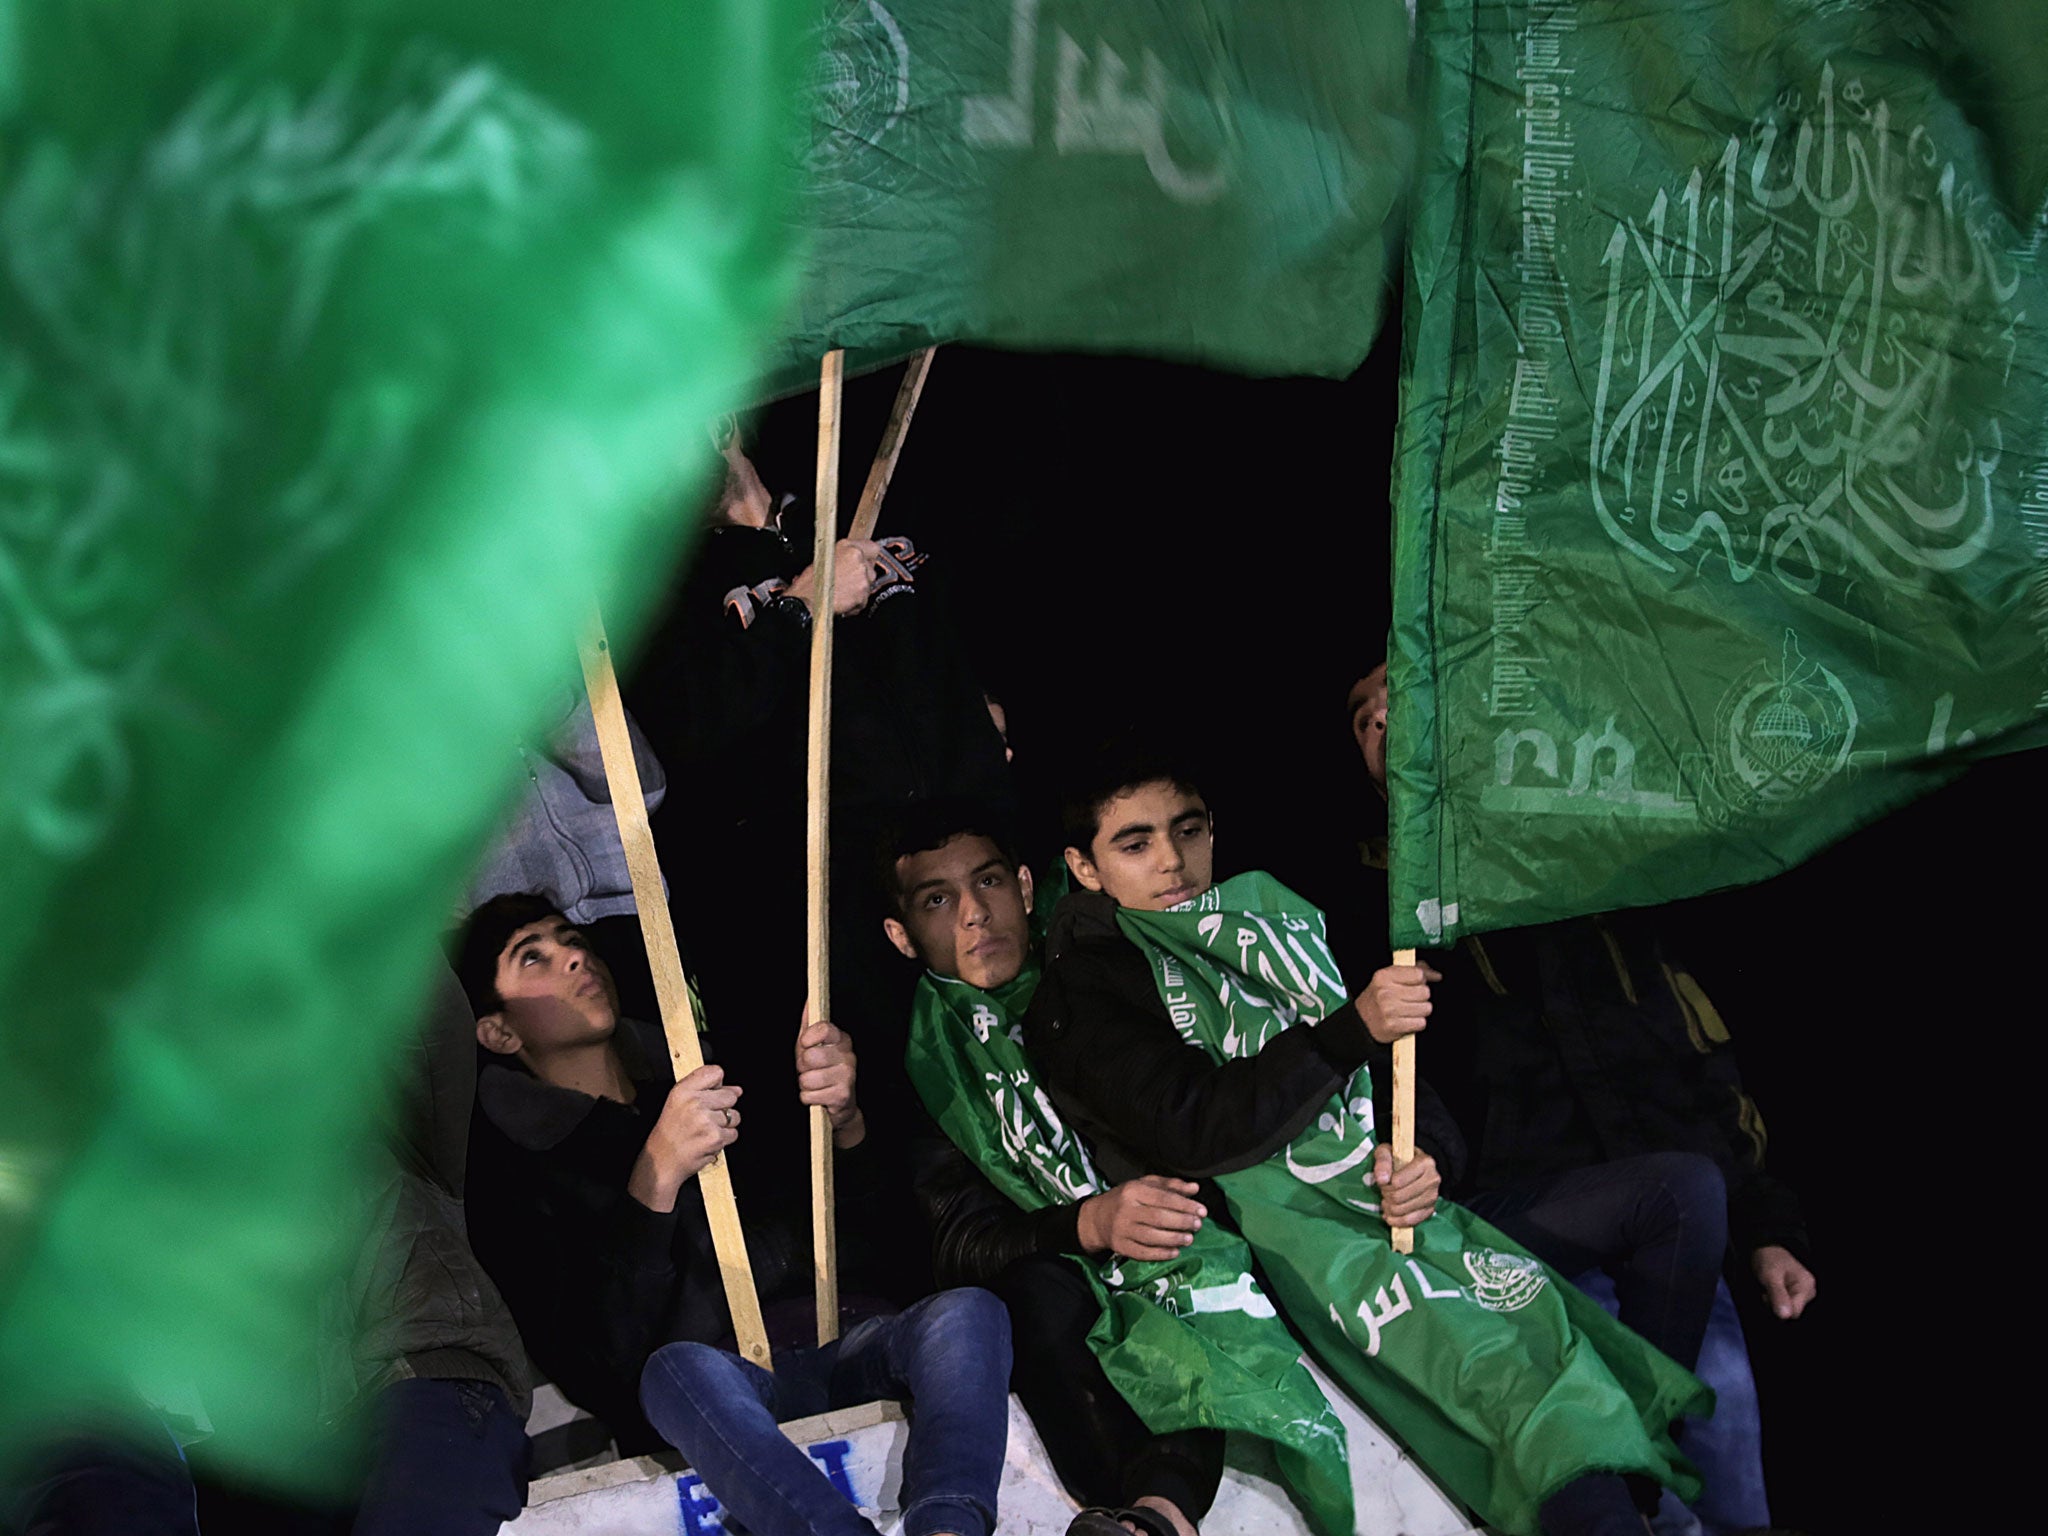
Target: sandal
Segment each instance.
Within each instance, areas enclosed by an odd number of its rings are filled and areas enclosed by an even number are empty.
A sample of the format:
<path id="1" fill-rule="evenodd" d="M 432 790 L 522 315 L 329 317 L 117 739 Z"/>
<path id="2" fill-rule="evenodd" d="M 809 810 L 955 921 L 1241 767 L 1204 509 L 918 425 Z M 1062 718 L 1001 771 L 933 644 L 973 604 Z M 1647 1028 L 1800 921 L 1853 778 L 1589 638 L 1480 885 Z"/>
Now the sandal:
<path id="1" fill-rule="evenodd" d="M 1122 1522 L 1129 1521 L 1145 1536 L 1176 1536 L 1175 1529 L 1162 1513 L 1142 1506 L 1135 1506 L 1118 1509 L 1098 1506 L 1080 1510 L 1067 1529 L 1066 1536 L 1131 1536 Z"/>

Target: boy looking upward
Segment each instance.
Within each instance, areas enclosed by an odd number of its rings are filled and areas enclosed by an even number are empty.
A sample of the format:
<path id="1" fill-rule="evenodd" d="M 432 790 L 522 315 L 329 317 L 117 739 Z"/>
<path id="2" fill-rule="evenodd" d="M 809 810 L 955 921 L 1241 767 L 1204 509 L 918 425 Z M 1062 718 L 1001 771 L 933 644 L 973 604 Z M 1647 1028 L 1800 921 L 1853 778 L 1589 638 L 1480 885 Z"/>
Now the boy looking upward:
<path id="1" fill-rule="evenodd" d="M 541 896 L 504 896 L 482 905 L 464 928 L 458 968 L 476 1015 L 477 1040 L 497 1059 L 481 1072 L 470 1176 L 469 1222 L 477 1254 L 503 1291 L 536 1363 L 573 1399 L 608 1422 L 628 1454 L 658 1435 L 686 1455 L 725 1505 L 754 1530 L 870 1535 L 871 1529 L 810 1458 L 780 1434 L 778 1421 L 880 1398 L 910 1399 L 917 1407 L 902 1496 L 906 1536 L 987 1536 L 992 1529 L 1007 1426 L 1008 1325 L 998 1302 L 971 1289 L 935 1295 L 896 1316 L 867 1318 L 824 1347 L 778 1350 L 773 1375 L 738 1357 L 696 1175 L 739 1137 L 741 1089 L 710 1063 L 675 1082 L 659 1030 L 619 1018 L 610 976 L 576 929 Z M 857 1065 L 849 1038 L 832 1022 L 811 1021 L 798 1036 L 796 1069 L 802 1102 L 824 1107 L 833 1127 L 848 1208 L 860 1208 L 866 1124 L 856 1096 Z M 802 1251 L 777 1224 L 752 1222 L 746 1236 L 764 1299 L 800 1290 L 808 1275 Z"/>

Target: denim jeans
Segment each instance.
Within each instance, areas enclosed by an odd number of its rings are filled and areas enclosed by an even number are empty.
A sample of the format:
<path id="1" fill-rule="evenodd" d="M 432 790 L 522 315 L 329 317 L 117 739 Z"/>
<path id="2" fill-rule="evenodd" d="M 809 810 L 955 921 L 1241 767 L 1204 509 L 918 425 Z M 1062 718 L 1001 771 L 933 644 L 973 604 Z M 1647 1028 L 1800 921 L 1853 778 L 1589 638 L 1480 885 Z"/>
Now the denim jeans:
<path id="1" fill-rule="evenodd" d="M 1689 1417 L 1682 1421 L 1677 1442 L 1703 1475 L 1704 1488 L 1700 1500 L 1688 1509 L 1667 1489 L 1651 1526 L 1657 1536 L 1732 1536 L 1738 1532 L 1764 1528 L 1771 1524 L 1762 1464 L 1759 1401 L 1737 1308 L 1725 1280 L 1719 1282 L 1696 1372 L 1716 1394 L 1715 1410 L 1710 1418 Z M 1617 1311 L 1612 1283 L 1603 1271 L 1575 1277 L 1575 1282 L 1611 1312 Z"/>
<path id="2" fill-rule="evenodd" d="M 528 1443 L 524 1424 L 499 1386 L 476 1380 L 414 1378 L 393 1383 L 378 1395 L 375 1455 L 353 1528 L 353 1536 L 494 1536 L 503 1522 L 518 1518 L 526 1499 Z"/>
<path id="3" fill-rule="evenodd" d="M 180 1448 L 168 1431 L 156 1425 L 154 1432 L 131 1439 L 113 1430 L 85 1431 L 30 1453 L 25 1487 L 16 1490 L 0 1489 L 0 1529 L 21 1531 L 22 1536 L 197 1536 L 196 1494 Z"/>
<path id="4" fill-rule="evenodd" d="M 666 1345 L 651 1356 L 641 1378 L 641 1405 L 652 1425 L 684 1455 L 735 1518 L 763 1536 L 875 1536 L 875 1531 L 810 1458 L 779 1431 L 779 1422 L 874 1400 L 905 1400 L 912 1409 L 902 1480 L 902 1536 L 950 1532 L 965 1536 L 990 1536 L 1006 1442 L 1011 1351 L 1007 1313 L 988 1291 L 964 1287 L 929 1297 L 897 1316 L 865 1320 L 834 1344 L 777 1355 L 772 1374 L 727 1351 L 689 1341 Z"/>

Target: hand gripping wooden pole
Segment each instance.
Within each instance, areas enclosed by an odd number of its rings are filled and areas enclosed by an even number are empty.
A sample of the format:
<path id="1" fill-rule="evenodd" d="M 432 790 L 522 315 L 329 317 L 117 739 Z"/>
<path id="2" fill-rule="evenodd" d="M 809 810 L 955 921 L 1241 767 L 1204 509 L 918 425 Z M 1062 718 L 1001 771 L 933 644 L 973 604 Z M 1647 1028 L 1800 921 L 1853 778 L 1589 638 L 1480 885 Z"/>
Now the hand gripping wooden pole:
<path id="1" fill-rule="evenodd" d="M 814 585 L 809 705 L 807 878 L 809 1019 L 831 1019 L 829 956 L 829 825 L 832 649 L 834 626 L 834 573 L 838 525 L 838 485 L 843 352 L 835 349 L 825 356 L 821 368 L 813 565 Z M 809 1117 L 817 1340 L 820 1346 L 837 1338 L 839 1329 L 832 1129 L 826 1109 L 813 1104 Z"/>
<path id="2" fill-rule="evenodd" d="M 581 650 L 581 659 L 608 787 L 627 864 L 674 1074 L 678 1081 L 704 1064 L 696 1019 L 685 980 L 624 712 L 601 615 L 594 615 L 592 630 Z M 738 1347 L 743 1357 L 764 1369 L 772 1369 L 769 1346 L 729 1169 L 722 1153 L 697 1174 Z"/>
<path id="3" fill-rule="evenodd" d="M 1394 1167 L 1399 1170 L 1415 1158 L 1414 1130 L 1416 1087 L 1416 1043 L 1413 1034 L 1396 1038 L 1392 1046 L 1392 1096 L 1391 1139 Z M 1413 1252 L 1415 1232 L 1413 1227 L 1390 1228 L 1392 1246 L 1397 1253 Z M 1398 966 L 1412 966 L 1417 962 L 1414 949 L 1400 949 L 1393 952 L 1392 963 Z"/>
<path id="4" fill-rule="evenodd" d="M 924 349 L 910 359 L 898 391 L 882 440 L 872 464 L 848 534 L 849 539 L 872 539 L 877 525 L 881 504 L 890 482 L 935 353 L 936 347 Z"/>

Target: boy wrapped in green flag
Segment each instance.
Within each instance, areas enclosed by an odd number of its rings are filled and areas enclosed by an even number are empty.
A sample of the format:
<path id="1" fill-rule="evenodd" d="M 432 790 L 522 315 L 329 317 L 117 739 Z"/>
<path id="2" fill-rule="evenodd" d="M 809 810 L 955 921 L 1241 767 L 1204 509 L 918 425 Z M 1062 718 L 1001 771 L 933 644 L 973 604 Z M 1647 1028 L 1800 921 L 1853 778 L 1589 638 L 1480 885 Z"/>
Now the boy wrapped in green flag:
<path id="1" fill-rule="evenodd" d="M 1025 1043 L 1056 1108 L 1110 1178 L 1131 1165 L 1214 1179 L 1286 1318 L 1339 1380 L 1490 1526 L 1521 1536 L 1641 1532 L 1628 1482 L 1693 1490 L 1697 1480 L 1670 1440 L 1671 1420 L 1711 1399 L 1701 1384 L 1474 1216 L 1434 1204 L 1435 1175 L 1422 1158 L 1397 1173 L 1375 1134 L 1371 1068 L 1348 1046 L 1354 1023 L 1318 910 L 1263 873 L 1214 883 L 1209 808 L 1173 765 L 1132 764 L 1107 773 L 1069 806 L 1067 862 L 1081 889 L 1060 905 L 1047 938 L 1045 975 L 1025 1019 Z M 1379 1044 L 1419 1028 L 1427 1008 L 1413 997 L 1425 974 L 1383 977 L 1356 1000 L 1356 1016 Z M 1413 1257 L 1395 1253 L 1388 1223 L 1417 1224 Z M 1347 1067 L 1349 1080 L 1330 1092 L 1328 1069 Z"/>
<path id="2" fill-rule="evenodd" d="M 1012 1384 L 1037 1422 L 1060 1479 L 1077 1498 L 1106 1506 L 1081 1512 L 1070 1533 L 1134 1530 L 1185 1536 L 1206 1513 L 1222 1474 L 1221 1428 L 1238 1429 L 1273 1442 L 1281 1471 L 1317 1530 L 1331 1536 L 1354 1528 L 1344 1430 L 1301 1361 L 1301 1350 L 1252 1276 L 1244 1240 L 1203 1217 L 1191 1183 L 1142 1174 L 1105 1181 L 1038 1085 L 1021 1043 L 1023 1013 L 1039 980 L 1030 931 L 1031 875 L 970 807 L 933 805 L 909 817 L 885 852 L 882 874 L 893 916 L 883 926 L 895 947 L 927 966 L 915 1002 L 905 1065 L 925 1104 L 961 1155 L 920 1159 L 919 1193 L 937 1233 L 938 1267 L 948 1283 L 986 1284 L 1010 1307 L 1019 1369 Z"/>

